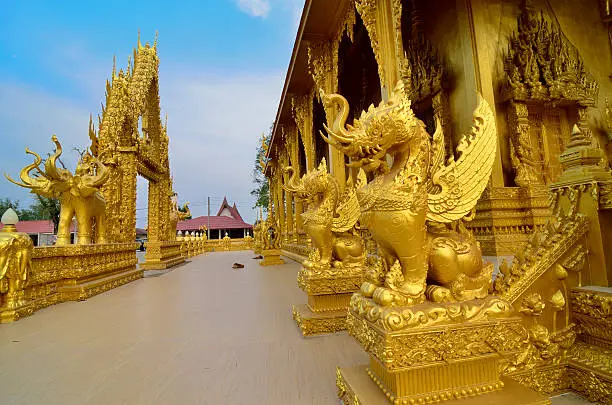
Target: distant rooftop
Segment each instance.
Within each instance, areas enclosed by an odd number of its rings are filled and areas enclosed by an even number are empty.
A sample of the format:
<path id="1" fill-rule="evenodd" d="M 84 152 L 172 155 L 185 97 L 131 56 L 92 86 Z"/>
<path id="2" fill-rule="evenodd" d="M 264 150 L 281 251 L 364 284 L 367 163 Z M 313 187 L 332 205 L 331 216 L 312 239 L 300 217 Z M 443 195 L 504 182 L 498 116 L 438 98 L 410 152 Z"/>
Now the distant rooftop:
<path id="1" fill-rule="evenodd" d="M 201 216 L 187 220 L 181 221 L 177 224 L 177 231 L 189 231 L 198 230 L 202 227 L 206 227 L 212 230 L 219 229 L 251 229 L 252 225 L 245 222 L 241 216 L 235 202 L 232 207 L 229 204 L 225 196 L 216 216 Z"/>

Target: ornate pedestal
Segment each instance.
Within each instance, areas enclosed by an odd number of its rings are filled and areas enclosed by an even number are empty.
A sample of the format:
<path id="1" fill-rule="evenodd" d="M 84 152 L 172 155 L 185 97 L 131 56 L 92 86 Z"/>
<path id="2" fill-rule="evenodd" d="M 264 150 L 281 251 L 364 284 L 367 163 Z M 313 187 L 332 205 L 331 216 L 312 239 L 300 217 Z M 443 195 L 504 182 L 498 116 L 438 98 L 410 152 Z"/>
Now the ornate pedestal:
<path id="1" fill-rule="evenodd" d="M 263 250 L 263 254 L 264 258 L 258 263 L 262 266 L 282 265 L 286 262 L 280 257 L 281 253 L 281 249 L 266 249 L 268 250 Z"/>
<path id="2" fill-rule="evenodd" d="M 506 357 L 520 351 L 521 337 L 514 331 L 523 327 L 521 318 L 513 315 L 512 305 L 498 298 L 490 296 L 485 299 L 443 304 L 428 302 L 409 307 L 381 307 L 371 299 L 355 293 L 351 300 L 347 322 L 347 329 L 370 355 L 370 364 L 366 366 L 338 370 L 337 376 L 338 394 L 345 404 L 381 404 L 385 397 L 393 404 L 425 404 L 443 402 L 454 403 L 459 400 L 464 404 L 548 404 L 548 398 L 514 382 L 501 378 L 499 363 Z"/>
<path id="3" fill-rule="evenodd" d="M 181 247 L 182 241 L 167 241 L 165 242 L 147 242 L 146 246 L 147 250 L 144 263 L 140 263 L 143 270 L 163 270 L 175 266 L 184 262 L 185 260 L 181 251 Z"/>
<path id="4" fill-rule="evenodd" d="M 298 285 L 308 296 L 308 304 L 293 305 L 292 310 L 293 317 L 304 336 L 333 333 L 346 329 L 346 322 L 347 310 L 352 294 L 358 290 L 363 280 L 363 271 L 361 267 L 346 267 L 348 268 L 328 269 L 324 271 L 318 271 L 302 268 L 298 274 Z"/>
<path id="5" fill-rule="evenodd" d="M 472 230 L 480 244 L 484 255 L 497 256 L 512 255 L 524 245 L 533 231 L 545 225 L 552 215 L 550 207 L 548 187 L 542 186 L 535 186 L 531 188 L 513 187 L 496 188 L 486 191 L 476 205 L 476 217 L 465 225 Z"/>

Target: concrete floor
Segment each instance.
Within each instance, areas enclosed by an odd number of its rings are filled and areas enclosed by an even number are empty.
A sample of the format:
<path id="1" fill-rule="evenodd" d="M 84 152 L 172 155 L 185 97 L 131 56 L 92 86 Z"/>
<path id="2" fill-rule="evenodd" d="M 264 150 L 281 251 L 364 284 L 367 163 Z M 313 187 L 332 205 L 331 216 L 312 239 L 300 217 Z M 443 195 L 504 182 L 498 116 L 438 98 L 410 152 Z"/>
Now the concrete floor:
<path id="1" fill-rule="evenodd" d="M 65 303 L 48 308 L 15 323 L 0 326 L 0 404 L 284 404 L 336 404 L 335 367 L 366 362 L 366 355 L 347 333 L 304 339 L 291 318 L 291 304 L 305 302 L 305 296 L 297 286 L 296 277 L 299 265 L 291 261 L 280 267 L 260 267 L 252 252 L 228 252 L 196 257 L 192 261 L 171 271 L 150 273 L 148 277 L 82 302 Z M 245 269 L 235 270 L 230 267 L 236 261 L 245 264 Z"/>
<path id="2" fill-rule="evenodd" d="M 0 326 L 0 404 L 216 404 L 319 404 L 337 404 L 334 368 L 367 362 L 366 353 L 345 333 L 313 338 L 302 338 L 291 317 L 291 304 L 305 302 L 305 295 L 297 288 L 296 277 L 299 265 L 289 260 L 281 267 L 260 267 L 251 252 L 228 252 L 196 257 L 190 262 L 169 271 L 148 272 L 145 278 L 82 302 L 66 303 L 48 308 L 15 323 Z M 586 403 L 573 396 L 553 399 L 554 404 Z M 246 264 L 244 269 L 235 270 L 230 267 L 234 261 Z"/>

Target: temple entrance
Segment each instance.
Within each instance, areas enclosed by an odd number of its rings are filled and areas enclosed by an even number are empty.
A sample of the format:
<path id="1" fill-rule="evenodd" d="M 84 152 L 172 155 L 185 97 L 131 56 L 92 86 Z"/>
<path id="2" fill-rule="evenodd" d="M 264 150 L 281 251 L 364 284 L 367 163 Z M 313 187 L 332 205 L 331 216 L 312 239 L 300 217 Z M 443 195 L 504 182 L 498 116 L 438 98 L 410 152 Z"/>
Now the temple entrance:
<path id="1" fill-rule="evenodd" d="M 180 242 L 176 242 L 176 231 L 169 228 L 172 190 L 168 154 L 168 140 L 166 123 L 162 123 L 159 101 L 158 72 L 159 60 L 157 54 L 156 43 L 143 45 L 139 42 L 134 52 L 133 66 L 129 65 L 127 71 L 113 71 L 111 80 L 107 84 L 106 102 L 97 134 L 91 128 L 92 150 L 110 169 L 110 179 L 102 189 L 106 201 L 109 239 L 118 242 L 132 242 L 136 241 L 137 215 L 136 204 L 137 174 L 148 180 L 146 260 L 143 266 L 151 269 L 166 268 L 183 261 L 180 254 Z"/>

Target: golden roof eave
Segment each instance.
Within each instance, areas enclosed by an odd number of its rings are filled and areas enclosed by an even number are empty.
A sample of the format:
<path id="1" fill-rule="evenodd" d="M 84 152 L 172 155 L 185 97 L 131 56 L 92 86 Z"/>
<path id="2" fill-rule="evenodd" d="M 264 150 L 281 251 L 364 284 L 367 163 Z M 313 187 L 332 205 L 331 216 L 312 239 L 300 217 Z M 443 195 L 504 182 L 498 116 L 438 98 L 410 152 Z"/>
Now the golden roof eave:
<path id="1" fill-rule="evenodd" d="M 340 20 L 340 12 L 346 8 L 347 0 L 339 0 L 332 2 L 328 0 L 306 0 L 299 24 L 293 49 L 275 119 L 270 146 L 274 145 L 279 127 L 282 123 L 284 114 L 292 106 L 284 104 L 288 101 L 288 95 L 292 93 L 302 94 L 310 90 L 312 86 L 312 79 L 308 71 L 307 60 L 307 47 L 305 42 L 312 40 L 331 39 L 333 33 Z M 273 153 L 271 146 L 267 154 L 268 161 Z M 269 166 L 265 165 L 264 174 L 269 175 Z"/>

